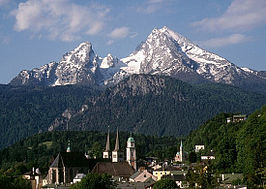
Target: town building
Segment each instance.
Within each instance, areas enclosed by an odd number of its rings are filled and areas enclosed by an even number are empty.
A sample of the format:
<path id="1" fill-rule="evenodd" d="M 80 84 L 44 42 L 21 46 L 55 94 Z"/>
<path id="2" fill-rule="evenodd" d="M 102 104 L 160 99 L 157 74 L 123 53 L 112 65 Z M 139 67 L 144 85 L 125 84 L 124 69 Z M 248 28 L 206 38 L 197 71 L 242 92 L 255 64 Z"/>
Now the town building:
<path id="1" fill-rule="evenodd" d="M 131 175 L 132 175 L 136 172 L 135 171 L 127 162 L 123 161 L 124 162 L 97 162 L 92 171 L 92 173 L 103 174 L 107 174 L 112 175 L 113 178 L 118 181 L 128 181 Z"/>
<path id="2" fill-rule="evenodd" d="M 130 182 L 144 182 L 148 179 L 150 178 L 154 180 L 155 182 L 157 179 L 158 178 L 151 173 L 147 171 L 149 170 L 141 170 L 143 171 L 138 171 L 133 174 L 129 179 Z"/>
<path id="3" fill-rule="evenodd" d="M 181 142 L 179 150 L 176 154 L 175 158 L 174 159 L 175 162 L 183 162 L 184 160 L 184 154 L 182 140 L 181 141 Z"/>
<path id="4" fill-rule="evenodd" d="M 157 180 L 159 180 L 165 175 L 169 175 L 174 174 L 172 175 L 180 173 L 180 169 L 176 167 L 170 166 L 163 167 L 165 166 L 162 167 L 162 168 L 155 170 L 153 170 L 153 175 L 157 177 Z"/>
<path id="5" fill-rule="evenodd" d="M 119 142 L 119 138 L 118 127 L 117 130 L 116 141 L 115 148 L 112 152 L 112 162 L 123 162 L 124 160 L 124 153 L 121 151 L 119 145 L 120 147 Z"/>
<path id="6" fill-rule="evenodd" d="M 109 128 L 108 131 L 106 143 L 106 147 L 104 152 L 103 153 L 103 159 L 111 159 L 112 158 L 112 154 L 110 148 L 110 141 Z"/>
<path id="7" fill-rule="evenodd" d="M 204 150 L 205 148 L 205 146 L 203 145 L 195 145 L 195 151 L 196 153 L 200 151 L 200 150 Z"/>
<path id="8" fill-rule="evenodd" d="M 201 160 L 203 161 L 210 160 L 214 160 L 215 158 L 215 156 L 213 150 L 209 151 L 211 152 L 201 155 Z"/>
<path id="9" fill-rule="evenodd" d="M 126 159 L 124 159 L 124 152 L 120 150 L 119 139 L 119 133 L 117 128 L 116 138 L 115 149 L 114 149 L 111 154 L 110 147 L 110 139 L 109 130 L 108 130 L 106 143 L 106 147 L 103 153 L 103 158 L 107 160 L 109 159 L 110 160 L 114 163 L 118 162 L 122 162 L 127 161 L 130 166 L 135 170 L 137 169 L 136 156 L 136 152 L 135 141 L 133 137 L 131 136 L 129 137 L 127 141 L 126 154 Z"/>
<path id="10" fill-rule="evenodd" d="M 93 166 L 93 164 L 90 160 L 85 157 L 83 153 L 79 152 L 71 152 L 70 145 L 70 141 L 68 144 L 67 151 L 58 153 L 58 154 L 53 162 L 50 166 L 48 172 L 47 180 L 48 184 L 61 184 L 70 183 L 74 180 L 73 179 L 77 174 L 78 173 L 82 173 L 87 174 Z"/>
<path id="11" fill-rule="evenodd" d="M 232 117 L 228 117 L 227 119 L 227 123 L 233 122 L 234 123 L 242 121 L 244 121 L 248 118 L 247 117 L 246 115 L 242 115 L 238 114 L 240 115 L 233 115 Z"/>
<path id="12" fill-rule="evenodd" d="M 166 178 L 169 179 L 174 180 L 179 188 L 188 188 L 189 186 L 188 182 L 186 180 L 186 176 L 182 174 L 178 174 L 174 175 L 165 175 L 161 178 L 166 179 Z"/>
<path id="13" fill-rule="evenodd" d="M 126 160 L 129 164 L 130 165 L 136 170 L 137 169 L 136 158 L 136 154 L 135 141 L 133 137 L 129 137 L 127 141 L 126 156 Z"/>

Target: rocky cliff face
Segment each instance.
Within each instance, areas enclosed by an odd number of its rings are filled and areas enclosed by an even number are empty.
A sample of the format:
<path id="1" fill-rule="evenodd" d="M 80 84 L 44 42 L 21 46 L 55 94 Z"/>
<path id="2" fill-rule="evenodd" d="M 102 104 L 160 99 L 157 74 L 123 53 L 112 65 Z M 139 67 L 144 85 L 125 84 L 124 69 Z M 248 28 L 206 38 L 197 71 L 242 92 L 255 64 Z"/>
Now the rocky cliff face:
<path id="1" fill-rule="evenodd" d="M 40 68 L 29 71 L 24 70 L 9 83 L 15 85 L 36 85 L 38 84 L 51 86 L 80 84 L 85 85 L 105 85 L 116 84 L 130 75 L 135 74 L 163 75 L 173 77 L 188 82 L 193 83 L 212 82 L 228 84 L 257 91 L 266 91 L 266 78 L 264 72 L 259 72 L 246 68 L 241 68 L 235 65 L 224 58 L 203 49 L 181 35 L 173 31 L 166 27 L 159 29 L 154 29 L 151 34 L 147 37 L 146 41 L 141 43 L 133 53 L 126 57 L 120 60 L 110 54 L 103 58 L 99 57 L 92 48 L 91 43 L 87 42 L 82 43 L 75 49 L 65 54 L 59 63 L 53 62 Z"/>
<path id="2" fill-rule="evenodd" d="M 45 85 L 49 86 L 70 85 L 78 84 L 87 85 L 99 85 L 103 84 L 105 80 L 111 77 L 124 64 L 110 54 L 104 58 L 99 57 L 94 51 L 92 47 L 92 44 L 88 42 L 84 42 L 77 47 L 73 50 L 69 52 L 64 55 L 59 63 L 53 62 L 43 66 L 40 68 L 36 68 L 30 71 L 24 70 L 17 75 L 9 84 L 16 85 Z"/>

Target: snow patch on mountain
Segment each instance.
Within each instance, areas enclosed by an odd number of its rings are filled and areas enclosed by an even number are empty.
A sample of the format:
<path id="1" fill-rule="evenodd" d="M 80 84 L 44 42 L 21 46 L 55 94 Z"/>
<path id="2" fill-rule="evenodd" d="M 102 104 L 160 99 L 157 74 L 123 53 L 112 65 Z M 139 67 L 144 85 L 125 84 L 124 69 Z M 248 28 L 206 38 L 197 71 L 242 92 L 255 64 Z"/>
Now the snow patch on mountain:
<path id="1" fill-rule="evenodd" d="M 190 82 L 196 81 L 200 82 L 209 81 L 237 85 L 241 84 L 244 78 L 246 83 L 244 87 L 258 81 L 265 83 L 265 73 L 252 70 L 248 68 L 242 68 L 238 67 L 224 58 L 213 53 L 206 51 L 180 34 L 173 31 L 166 27 L 160 29 L 154 28 L 148 38 L 138 46 L 135 51 L 128 56 L 119 60 L 118 58 L 109 54 L 105 57 L 99 57 L 94 51 L 90 42 L 84 42 L 80 44 L 73 50 L 63 55 L 62 59 L 58 63 L 54 62 L 45 65 L 39 68 L 36 68 L 30 71 L 24 70 L 9 83 L 16 85 L 40 84 L 52 86 L 81 84 L 86 85 L 106 85 L 115 84 L 127 77 L 133 74 L 139 74 L 164 75 L 173 77 Z M 251 79 L 253 82 L 246 81 Z"/>

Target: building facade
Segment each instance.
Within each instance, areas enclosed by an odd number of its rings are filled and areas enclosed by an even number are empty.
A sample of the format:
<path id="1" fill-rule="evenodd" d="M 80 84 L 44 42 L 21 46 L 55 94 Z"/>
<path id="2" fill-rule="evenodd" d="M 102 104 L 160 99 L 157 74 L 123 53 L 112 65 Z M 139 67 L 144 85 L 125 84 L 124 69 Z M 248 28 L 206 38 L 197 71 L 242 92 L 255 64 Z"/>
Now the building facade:
<path id="1" fill-rule="evenodd" d="M 130 165 L 136 170 L 137 169 L 136 160 L 136 154 L 135 141 L 133 137 L 129 137 L 127 141 L 126 156 L 126 160 L 129 164 Z"/>

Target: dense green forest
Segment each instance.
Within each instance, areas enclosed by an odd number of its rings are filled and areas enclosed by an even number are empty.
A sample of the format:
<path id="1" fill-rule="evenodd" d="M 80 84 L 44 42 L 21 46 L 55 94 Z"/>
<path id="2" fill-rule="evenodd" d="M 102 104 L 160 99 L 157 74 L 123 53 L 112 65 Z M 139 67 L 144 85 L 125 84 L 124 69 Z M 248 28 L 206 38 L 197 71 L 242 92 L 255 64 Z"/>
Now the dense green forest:
<path id="1" fill-rule="evenodd" d="M 210 118 L 221 112 L 233 112 L 250 113 L 265 104 L 266 100 L 266 95 L 247 92 L 238 88 L 226 85 L 208 83 L 194 86 L 178 80 L 168 77 L 144 75 L 132 75 L 115 86 L 105 89 L 94 89 L 82 86 L 40 87 L 14 87 L 7 85 L 0 85 L 0 149 L 19 140 L 37 133 L 46 132 L 51 125 L 57 124 L 54 130 L 92 130 L 105 131 L 108 125 L 113 132 L 118 127 L 123 131 L 160 136 L 177 136 L 186 135 Z M 69 110 L 72 114 L 70 120 L 67 120 L 61 116 L 65 110 Z M 81 108 L 85 103 L 87 108 L 81 111 Z"/>
<path id="2" fill-rule="evenodd" d="M 161 136 L 168 135 L 177 136 L 186 135 L 190 132 L 209 119 L 221 112 L 235 112 L 250 113 L 259 108 L 266 103 L 266 95 L 250 93 L 228 85 L 214 84 L 197 85 L 193 86 L 181 81 L 168 77 L 164 77 L 141 75 L 134 75 L 119 83 L 116 87 L 106 89 L 97 100 L 92 102 L 87 103 L 89 108 L 84 113 L 75 115 L 69 122 L 69 128 L 76 129 L 105 130 L 107 125 L 114 131 L 117 126 L 123 130 L 132 131 L 135 133 L 141 133 L 153 135 Z"/>
<path id="3" fill-rule="evenodd" d="M 87 87 L 77 86 L 51 87 L 14 87 L 7 85 L 0 85 L 0 149 L 5 146 L 16 142 L 23 138 L 27 137 L 40 132 L 47 131 L 47 127 L 52 123 L 57 116 L 61 115 L 63 111 L 67 108 L 77 109 L 83 104 L 86 99 L 96 94 L 96 90 Z"/>
<path id="4" fill-rule="evenodd" d="M 266 164 L 265 160 L 266 154 L 266 106 L 264 106 L 250 115 L 246 121 L 234 123 L 226 123 L 226 118 L 231 117 L 233 114 L 222 113 L 210 120 L 193 132 L 188 136 L 185 143 L 188 150 L 192 151 L 195 144 L 203 144 L 207 147 L 202 153 L 214 151 L 216 158 L 213 164 L 215 170 L 219 172 L 226 173 L 239 172 L 244 173 L 247 184 L 248 182 L 252 187 L 255 184 L 262 185 L 262 181 L 266 182 Z"/>
<path id="5" fill-rule="evenodd" d="M 68 140 L 71 140 L 71 150 L 87 153 L 98 158 L 102 158 L 102 153 L 105 147 L 106 139 L 106 133 L 94 131 L 56 131 L 52 132 L 49 132 L 38 134 L 28 138 L 0 151 L 0 167 L 5 170 L 19 167 L 19 169 L 31 170 L 33 166 L 40 168 L 42 172 L 46 172 L 54 156 L 56 156 L 59 152 L 66 151 Z M 161 159 L 168 158 L 172 158 L 176 152 L 180 139 L 173 137 L 162 137 L 139 135 L 133 135 L 136 142 L 136 149 L 138 153 L 138 158 L 143 158 L 146 156 L 155 156 Z M 120 132 L 119 136 L 121 149 L 125 150 L 126 146 L 126 142 L 130 134 L 125 132 Z M 110 139 L 111 149 L 114 148 L 116 135 L 115 133 L 110 133 Z"/>
<path id="6" fill-rule="evenodd" d="M 226 123 L 226 119 L 232 116 L 232 113 L 221 113 L 208 121 L 196 130 L 191 132 L 187 137 L 183 137 L 184 144 L 184 150 L 190 154 L 194 153 L 194 144 L 204 144 L 206 149 L 198 154 L 198 155 L 210 152 L 212 149 L 216 158 L 211 164 L 213 173 L 243 173 L 245 177 L 244 182 L 249 184 L 250 186 L 261 185 L 265 178 L 266 128 L 266 105 L 260 109 L 249 115 L 247 121 Z M 34 135 L 0 151 L 0 173 L 12 173 L 18 175 L 29 170 L 34 166 L 40 168 L 41 172 L 45 174 L 55 155 L 61 151 L 65 151 L 69 140 L 71 141 L 71 150 L 74 151 L 86 152 L 92 156 L 95 156 L 100 159 L 105 146 L 106 138 L 106 133 L 95 131 L 54 131 Z M 169 136 L 160 137 L 154 136 L 149 136 L 138 134 L 133 135 L 136 141 L 137 157 L 140 159 L 149 156 L 155 156 L 162 160 L 173 158 L 180 145 L 180 138 Z M 130 134 L 126 132 L 120 132 L 120 143 L 121 149 L 125 149 L 126 141 Z M 111 149 L 114 148 L 115 140 L 115 133 L 111 133 L 110 137 L 111 141 Z"/>

